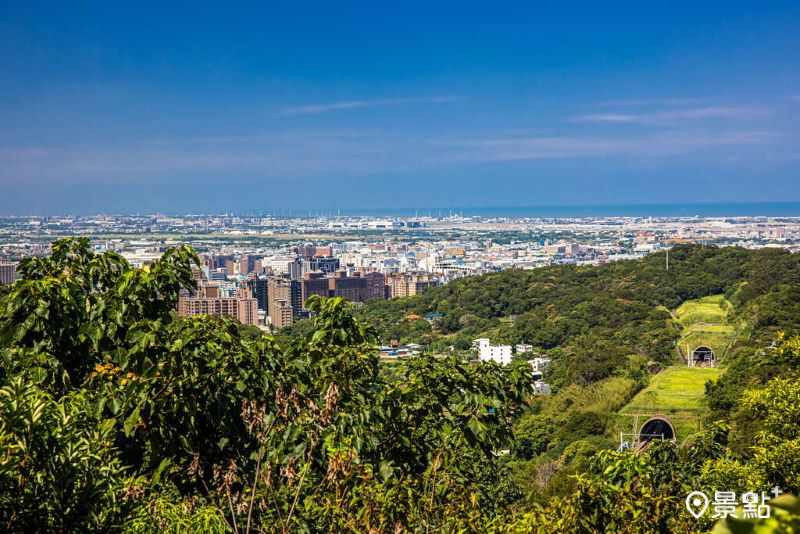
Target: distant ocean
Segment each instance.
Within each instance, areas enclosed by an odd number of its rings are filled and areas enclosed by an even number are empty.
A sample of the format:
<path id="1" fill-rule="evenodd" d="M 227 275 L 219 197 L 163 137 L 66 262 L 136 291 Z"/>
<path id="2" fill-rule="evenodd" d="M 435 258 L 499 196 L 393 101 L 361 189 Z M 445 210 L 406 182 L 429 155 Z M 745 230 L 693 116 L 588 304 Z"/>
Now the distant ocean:
<path id="1" fill-rule="evenodd" d="M 800 217 L 800 202 L 766 202 L 764 203 L 707 203 L 661 204 L 600 205 L 556 206 L 502 207 L 472 207 L 373 209 L 343 209 L 337 212 L 343 216 L 380 216 L 397 217 L 461 215 L 465 216 L 524 218 L 590 217 L 738 217 L 747 216 Z M 320 210 L 327 214 L 336 215 L 337 211 Z"/>

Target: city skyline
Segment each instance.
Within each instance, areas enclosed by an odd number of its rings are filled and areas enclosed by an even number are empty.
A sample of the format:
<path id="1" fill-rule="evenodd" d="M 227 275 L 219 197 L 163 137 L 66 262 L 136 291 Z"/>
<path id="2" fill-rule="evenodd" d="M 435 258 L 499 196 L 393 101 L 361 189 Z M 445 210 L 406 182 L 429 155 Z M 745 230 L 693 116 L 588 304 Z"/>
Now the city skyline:
<path id="1" fill-rule="evenodd" d="M 708 2 L 701 5 L 671 5 L 662 9 L 630 3 L 575 3 L 554 7 L 508 4 L 488 8 L 475 3 L 444 4 L 404 10 L 378 4 L 240 5 L 229 7 L 142 4 L 136 8 L 95 4 L 30 3 L 8 6 L 0 16 L 0 58 L 5 74 L 0 87 L 0 214 L 195 212 L 307 210 L 310 197 L 321 209 L 552 206 L 799 201 L 800 75 L 794 52 L 800 47 L 800 7 L 793 2 Z"/>

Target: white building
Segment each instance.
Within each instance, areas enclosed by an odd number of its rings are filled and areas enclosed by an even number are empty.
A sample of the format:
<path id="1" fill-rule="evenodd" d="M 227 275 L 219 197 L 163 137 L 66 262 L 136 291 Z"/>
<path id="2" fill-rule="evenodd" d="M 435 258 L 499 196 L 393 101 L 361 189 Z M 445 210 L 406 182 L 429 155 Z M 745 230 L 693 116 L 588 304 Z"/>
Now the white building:
<path id="1" fill-rule="evenodd" d="M 506 365 L 511 362 L 512 352 L 512 345 L 491 345 L 491 341 L 487 338 L 481 338 L 474 341 L 474 345 L 477 347 L 480 361 L 494 361 L 499 363 L 502 365 Z"/>
<path id="2" fill-rule="evenodd" d="M 539 395 L 544 395 L 552 393 L 549 384 L 542 381 L 534 381 L 533 390 L 534 390 L 534 394 Z"/>
<path id="3" fill-rule="evenodd" d="M 536 357 L 530 360 L 529 360 L 534 372 L 541 372 L 545 370 L 550 362 L 550 358 L 542 357 Z"/>
<path id="4" fill-rule="evenodd" d="M 294 263 L 296 256 L 278 256 L 276 257 L 267 257 L 262 259 L 261 262 L 262 266 L 268 267 L 276 274 L 281 274 L 290 272 L 290 263 Z"/>

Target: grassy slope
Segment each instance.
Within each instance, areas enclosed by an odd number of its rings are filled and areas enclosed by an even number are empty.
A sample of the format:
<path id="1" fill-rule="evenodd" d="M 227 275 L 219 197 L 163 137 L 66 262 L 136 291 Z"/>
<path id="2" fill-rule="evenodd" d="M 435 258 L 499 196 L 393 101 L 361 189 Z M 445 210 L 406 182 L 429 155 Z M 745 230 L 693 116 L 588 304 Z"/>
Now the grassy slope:
<path id="1" fill-rule="evenodd" d="M 675 366 L 666 369 L 654 376 L 649 385 L 635 396 L 619 413 L 616 419 L 620 430 L 631 433 L 635 414 L 639 414 L 638 425 L 643 425 L 649 415 L 659 414 L 668 416 L 674 426 L 678 440 L 682 441 L 700 429 L 701 417 L 705 408 L 705 382 L 719 377 L 722 372 L 721 368 L 691 368 L 680 366 Z"/>
<path id="2" fill-rule="evenodd" d="M 617 419 L 621 430 L 625 432 L 631 432 L 633 424 L 633 414 L 642 414 L 639 419 L 639 425 L 644 423 L 648 414 L 661 414 L 669 416 L 676 430 L 677 436 L 681 441 L 699 429 L 701 415 L 705 408 L 704 403 L 705 385 L 706 381 L 718 378 L 723 370 L 719 368 L 689 368 L 682 365 L 667 368 L 653 377 L 647 387 L 640 392 L 620 411 Z M 734 334 L 735 328 L 727 322 L 732 306 L 721 294 L 683 303 L 676 311 L 674 315 L 683 328 L 680 344 L 682 348 L 708 345 L 720 356 L 724 351 Z"/>
<path id="3" fill-rule="evenodd" d="M 694 368 L 675 366 L 666 369 L 653 377 L 648 386 L 636 395 L 632 401 L 625 407 L 625 411 L 636 412 L 653 412 L 668 413 L 678 411 L 702 411 L 704 403 L 705 381 L 718 378 L 721 373 L 720 368 Z"/>
<path id="4" fill-rule="evenodd" d="M 676 314 L 680 323 L 686 327 L 698 323 L 711 323 L 726 324 L 728 315 L 731 309 L 731 305 L 722 294 L 711 296 L 685 302 L 677 308 Z"/>
<path id="5" fill-rule="evenodd" d="M 683 330 L 679 346 L 685 352 L 701 345 L 710 346 L 715 352 L 718 359 L 723 357 L 724 353 L 735 333 L 735 327 L 727 322 L 733 306 L 721 295 L 716 295 L 685 302 L 675 311 L 675 315 Z"/>

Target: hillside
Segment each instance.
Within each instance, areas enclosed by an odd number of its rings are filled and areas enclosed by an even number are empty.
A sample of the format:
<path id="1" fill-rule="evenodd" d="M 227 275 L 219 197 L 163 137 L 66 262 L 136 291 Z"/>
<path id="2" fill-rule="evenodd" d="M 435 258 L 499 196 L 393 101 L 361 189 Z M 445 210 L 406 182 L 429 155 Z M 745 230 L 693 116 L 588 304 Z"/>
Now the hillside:
<path id="1" fill-rule="evenodd" d="M 421 343 L 432 352 L 466 351 L 477 337 L 488 337 L 495 342 L 532 344 L 539 352 L 546 352 L 565 364 L 554 366 L 554 384 L 587 383 L 612 375 L 633 354 L 666 367 L 681 360 L 677 347 L 685 351 L 685 346 L 706 338 L 720 356 L 732 348 L 727 345 L 740 334 L 742 341 L 757 335 L 765 339 L 781 329 L 794 325 L 800 317 L 800 306 L 793 298 L 800 282 L 800 256 L 775 249 L 752 250 L 680 245 L 670 251 L 670 269 L 666 271 L 663 252 L 639 260 L 610 263 L 594 267 L 554 266 L 529 271 L 513 270 L 462 279 L 414 297 L 366 303 L 357 313 L 373 324 L 385 342 L 391 339 Z M 410 313 L 423 317 L 431 313 L 442 314 L 441 320 L 405 319 Z M 787 303 L 779 308 L 771 304 L 775 301 Z"/>
<path id="2" fill-rule="evenodd" d="M 736 334 L 742 325 L 731 316 L 733 305 L 722 295 L 714 295 L 698 299 L 684 302 L 675 312 L 676 321 L 682 326 L 681 336 L 678 345 L 679 353 L 684 360 L 691 351 L 700 346 L 706 346 L 712 349 L 720 360 L 724 360 L 726 351 L 734 341 Z"/>
<path id="3" fill-rule="evenodd" d="M 680 366 L 673 366 L 662 371 L 653 377 L 648 386 L 637 394 L 632 401 L 623 408 L 622 412 L 634 411 L 659 413 L 698 412 L 702 410 L 705 393 L 704 385 L 707 380 L 714 380 L 722 374 L 722 368 L 691 368 Z"/>
<path id="4" fill-rule="evenodd" d="M 707 381 L 719 378 L 723 371 L 719 368 L 690 368 L 682 366 L 673 366 L 662 371 L 653 377 L 647 387 L 642 390 L 625 406 L 620 411 L 617 419 L 620 432 L 638 433 L 645 422 L 649 417 L 657 415 L 666 417 L 674 426 L 677 440 L 681 442 L 701 428 L 703 417 L 706 411 L 705 398 L 705 385 Z"/>
<path id="5" fill-rule="evenodd" d="M 664 369 L 652 377 L 648 385 L 620 410 L 616 418 L 620 432 L 636 434 L 640 432 L 645 421 L 653 416 L 662 416 L 672 424 L 679 442 L 701 429 L 703 420 L 707 412 L 705 397 L 705 382 L 718 379 L 724 371 L 725 353 L 734 341 L 736 329 L 729 321 L 738 322 L 733 313 L 733 305 L 722 295 L 714 295 L 684 302 L 672 314 L 680 328 L 680 338 L 675 342 L 680 363 Z M 714 368 L 690 367 L 685 363 L 697 347 L 710 347 L 718 359 Z"/>
<path id="6" fill-rule="evenodd" d="M 590 267 L 556 266 L 530 271 L 508 271 L 460 280 L 415 297 L 367 304 L 358 313 L 375 325 L 382 336 L 423 343 L 431 352 L 467 351 L 472 340 L 480 336 L 507 343 L 527 342 L 553 359 L 545 377 L 556 393 L 536 400 L 529 414 L 518 420 L 516 458 L 527 463 L 519 472 L 537 478 L 576 447 L 592 450 L 618 447 L 621 432 L 637 433 L 651 415 L 667 415 L 681 443 L 706 426 L 709 413 L 726 418 L 748 382 L 747 363 L 754 348 L 765 345 L 779 330 L 795 331 L 800 323 L 800 307 L 795 299 L 800 281 L 800 256 L 773 249 L 750 250 L 682 245 L 671 249 L 669 272 L 665 268 L 663 253 L 642 259 Z M 716 369 L 686 368 L 686 356 L 701 345 L 710 347 L 718 358 Z M 706 384 L 718 379 L 729 361 L 736 362 L 736 380 L 720 379 L 719 394 L 707 399 Z M 443 319 L 432 321 L 403 319 L 409 314 L 441 313 Z"/>

